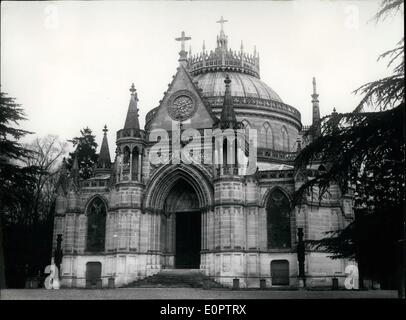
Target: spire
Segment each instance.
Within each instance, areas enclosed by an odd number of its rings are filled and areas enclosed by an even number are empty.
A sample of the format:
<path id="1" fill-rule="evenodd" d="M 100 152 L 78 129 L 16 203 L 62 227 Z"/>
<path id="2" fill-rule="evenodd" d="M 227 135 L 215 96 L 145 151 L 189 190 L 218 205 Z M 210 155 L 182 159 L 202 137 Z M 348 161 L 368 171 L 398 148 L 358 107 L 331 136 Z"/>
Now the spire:
<path id="1" fill-rule="evenodd" d="M 106 125 L 105 125 L 103 130 L 104 134 L 98 159 L 97 166 L 97 168 L 110 168 L 111 164 L 111 160 L 110 155 L 108 144 L 107 133 L 108 130 Z"/>
<path id="2" fill-rule="evenodd" d="M 76 180 L 79 178 L 79 173 L 78 156 L 78 149 L 75 150 L 77 151 L 75 151 L 72 165 L 70 175 L 70 177 Z"/>
<path id="3" fill-rule="evenodd" d="M 131 92 L 131 96 L 124 128 L 125 129 L 140 129 L 138 115 L 138 110 L 137 105 L 138 99 L 136 90 L 133 83 L 130 89 L 128 90 Z"/>
<path id="4" fill-rule="evenodd" d="M 220 124 L 222 128 L 234 128 L 237 123 L 235 112 L 233 107 L 233 103 L 231 94 L 231 90 L 230 85 L 231 81 L 228 74 L 227 73 L 225 80 L 224 79 L 225 85 L 225 90 L 224 101 L 220 120 Z"/>
<path id="5" fill-rule="evenodd" d="M 62 164 L 61 163 L 60 173 L 56 186 L 58 193 L 63 192 L 65 192 L 67 184 L 67 180 L 68 176 L 67 171 L 68 173 L 67 166 L 67 162 L 65 157 L 63 157 Z"/>
<path id="6" fill-rule="evenodd" d="M 66 159 L 67 158 L 63 157 L 61 169 L 61 175 L 66 175 L 67 171 L 67 164 Z"/>
<path id="7" fill-rule="evenodd" d="M 319 103 L 317 91 L 316 86 L 316 80 L 314 76 L 313 79 L 313 94 L 311 95 L 312 99 L 312 109 L 313 107 L 312 114 L 313 114 L 312 125 L 318 124 L 315 132 L 315 136 L 319 136 L 321 131 L 320 124 L 320 116 Z"/>
<path id="8" fill-rule="evenodd" d="M 203 40 L 202 50 L 203 54 L 205 53 L 205 49 L 206 49 L 205 45 L 205 41 Z"/>

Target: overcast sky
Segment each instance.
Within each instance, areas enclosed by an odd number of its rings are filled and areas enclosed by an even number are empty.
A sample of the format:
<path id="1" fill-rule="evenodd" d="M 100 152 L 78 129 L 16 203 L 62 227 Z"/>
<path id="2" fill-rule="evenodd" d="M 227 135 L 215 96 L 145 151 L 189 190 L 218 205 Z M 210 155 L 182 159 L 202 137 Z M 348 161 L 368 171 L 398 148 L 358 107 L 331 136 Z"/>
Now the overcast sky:
<path id="1" fill-rule="evenodd" d="M 89 126 L 97 136 L 97 142 L 101 143 L 103 126 L 107 123 L 111 153 L 115 148 L 115 132 L 123 127 L 130 97 L 129 88 L 133 81 L 138 91 L 141 127 L 145 122 L 145 114 L 159 103 L 178 66 L 179 43 L 174 40 L 183 29 L 192 39 L 189 43 L 194 53 L 199 52 L 205 39 L 207 50 L 214 49 L 220 28 L 216 21 L 222 16 L 229 21 L 223 26 L 229 39 L 229 47 L 238 51 L 242 39 L 246 51 L 252 52 L 255 44 L 260 55 L 261 79 L 277 92 L 285 103 L 292 105 L 301 112 L 303 124 L 311 124 L 311 105 L 312 77 L 316 76 L 322 115 L 330 114 L 334 106 L 339 113 L 353 110 L 359 98 L 351 92 L 361 85 L 389 74 L 384 61 L 376 62 L 379 54 L 394 47 L 404 34 L 401 14 L 376 24 L 372 19 L 379 7 L 381 1 L 319 1 L 263 2 L 233 1 L 131 2 L 127 1 L 17 2 L 1 2 L 1 90 L 16 98 L 24 108 L 29 120 L 21 123 L 23 128 L 34 132 L 38 135 L 55 134 L 64 140 L 77 136 L 81 128 Z"/>

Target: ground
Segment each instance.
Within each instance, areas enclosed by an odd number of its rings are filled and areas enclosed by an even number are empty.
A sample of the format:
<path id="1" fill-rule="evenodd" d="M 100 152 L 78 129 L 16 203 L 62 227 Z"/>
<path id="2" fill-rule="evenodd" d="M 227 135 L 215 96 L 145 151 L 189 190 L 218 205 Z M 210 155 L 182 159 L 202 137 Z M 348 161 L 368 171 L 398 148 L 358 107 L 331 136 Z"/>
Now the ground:
<path id="1" fill-rule="evenodd" d="M 150 300 L 167 299 L 273 299 L 370 299 L 397 298 L 397 291 L 381 290 L 359 291 L 306 291 L 297 290 L 293 291 L 261 290 L 231 290 L 227 289 L 217 290 L 209 290 L 189 288 L 121 288 L 112 290 L 107 289 L 101 290 L 73 289 L 50 290 L 42 289 L 8 289 L 0 291 L 0 300 L 90 300 L 107 299 L 111 300 L 118 299 L 122 300 L 127 299 L 146 299 Z"/>

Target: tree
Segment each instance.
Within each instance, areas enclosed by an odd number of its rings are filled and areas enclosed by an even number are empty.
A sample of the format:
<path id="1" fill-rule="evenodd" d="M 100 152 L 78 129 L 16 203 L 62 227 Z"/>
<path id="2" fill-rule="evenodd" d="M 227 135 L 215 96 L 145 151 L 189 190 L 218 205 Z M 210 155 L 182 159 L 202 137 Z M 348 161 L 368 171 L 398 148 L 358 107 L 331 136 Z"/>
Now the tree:
<path id="1" fill-rule="evenodd" d="M 403 273 L 396 269 L 402 262 L 398 244 L 402 237 L 404 223 L 405 187 L 405 115 L 404 92 L 404 39 L 402 39 L 393 50 L 383 53 L 378 59 L 389 58 L 388 67 L 395 65 L 392 75 L 364 85 L 353 92 L 364 96 L 352 113 L 339 114 L 335 113 L 322 119 L 320 126 L 322 134 L 305 147 L 295 160 L 296 169 L 302 169 L 313 163 L 326 163 L 326 170 L 302 185 L 295 195 L 295 201 L 299 204 L 303 202 L 307 193 L 317 188 L 319 199 L 328 192 L 331 184 L 338 184 L 342 194 L 354 189 L 355 210 L 357 219 L 345 229 L 330 233 L 322 240 L 309 242 L 309 244 L 326 250 L 331 253 L 333 258 L 347 257 L 357 259 L 364 274 L 383 280 L 385 274 Z M 403 8 L 403 1 L 393 0 L 384 0 L 381 9 L 376 16 L 377 20 Z M 309 133 L 316 131 L 314 126 Z M 366 112 L 367 107 L 372 111 Z"/>
<path id="2" fill-rule="evenodd" d="M 25 148 L 19 143 L 19 139 L 30 132 L 17 128 L 20 121 L 25 119 L 23 110 L 20 105 L 15 102 L 15 98 L 8 97 L 6 93 L 0 92 L 0 288 L 5 287 L 5 262 L 3 239 L 4 241 L 3 229 L 6 213 L 28 205 L 30 192 L 33 188 L 35 183 L 34 175 L 38 172 L 38 168 L 34 166 L 23 166 L 21 160 L 27 159 L 30 155 L 31 151 Z"/>
<path id="3" fill-rule="evenodd" d="M 41 274 L 51 258 L 53 221 L 55 208 L 56 188 L 56 183 L 59 177 L 61 157 L 65 154 L 66 143 L 61 143 L 56 136 L 49 135 L 43 138 L 36 138 L 30 143 L 23 146 L 30 151 L 30 156 L 20 160 L 27 167 L 34 167 L 38 170 L 31 174 L 32 183 L 28 189 L 23 185 L 15 185 L 14 193 L 23 194 L 26 199 L 13 202 L 15 206 L 6 208 L 3 213 L 4 223 L 4 245 L 6 261 L 8 286 L 19 287 L 23 286 L 25 277 Z"/>
<path id="4" fill-rule="evenodd" d="M 35 166 L 40 169 L 36 176 L 36 180 L 34 194 L 33 210 L 32 215 L 35 223 L 42 216 L 46 218 L 55 196 L 55 192 L 56 180 L 59 174 L 61 161 L 66 152 L 67 144 L 60 141 L 56 135 L 48 135 L 42 138 L 36 137 L 33 142 L 27 145 L 26 148 L 32 151 L 31 154 L 32 156 L 24 160 L 25 164 L 28 166 Z"/>
<path id="5" fill-rule="evenodd" d="M 70 170 L 73 164 L 74 158 L 76 154 L 79 166 L 79 173 L 81 178 L 86 179 L 90 178 L 93 173 L 93 167 L 97 161 L 98 156 L 96 150 L 98 145 L 95 140 L 95 135 L 93 135 L 91 130 L 87 127 L 80 131 L 82 136 L 76 137 L 69 141 L 74 145 L 72 146 L 77 148 L 74 152 L 70 153 L 67 163 L 67 168 Z"/>

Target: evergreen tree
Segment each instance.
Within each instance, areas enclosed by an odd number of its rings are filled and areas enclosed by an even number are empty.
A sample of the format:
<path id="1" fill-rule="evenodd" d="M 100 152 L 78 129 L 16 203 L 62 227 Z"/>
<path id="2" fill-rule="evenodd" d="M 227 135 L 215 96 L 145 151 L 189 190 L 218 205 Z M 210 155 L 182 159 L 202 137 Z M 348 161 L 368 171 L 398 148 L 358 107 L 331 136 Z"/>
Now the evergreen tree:
<path id="1" fill-rule="evenodd" d="M 76 149 L 75 151 L 70 153 L 67 163 L 67 168 L 70 170 L 73 164 L 74 158 L 76 154 L 79 166 L 79 173 L 81 178 L 86 179 L 90 178 L 93 174 L 93 168 L 97 160 L 98 156 L 96 150 L 98 145 L 95 140 L 95 135 L 92 134 L 92 130 L 87 127 L 79 131 L 81 132 L 81 136 L 73 138 L 72 140 L 69 140 L 73 145 Z"/>
<path id="2" fill-rule="evenodd" d="M 354 192 L 356 220 L 343 230 L 329 233 L 326 238 L 319 241 L 309 241 L 310 245 L 326 250 L 331 253 L 333 258 L 357 258 L 361 274 L 383 281 L 389 287 L 395 287 L 396 275 L 403 275 L 405 270 L 400 270 L 402 259 L 400 244 L 404 236 L 405 174 L 405 122 L 404 85 L 404 39 L 402 39 L 393 50 L 383 53 L 378 59 L 389 58 L 388 68 L 396 65 L 391 76 L 363 85 L 354 92 L 364 96 L 352 113 L 339 114 L 335 113 L 322 119 L 321 124 L 322 134 L 305 147 L 295 160 L 296 169 L 303 169 L 313 163 L 326 163 L 326 169 L 313 179 L 306 181 L 295 194 L 295 200 L 299 205 L 315 187 L 319 190 L 319 199 L 328 192 L 331 184 L 338 184 L 342 193 Z M 392 12 L 403 9 L 403 1 L 393 0 L 384 0 L 376 18 L 382 19 Z M 371 112 L 365 112 L 368 107 Z M 308 132 L 313 132 L 315 127 Z"/>
<path id="3" fill-rule="evenodd" d="M 35 175 L 39 172 L 39 168 L 35 166 L 24 166 L 23 160 L 30 157 L 31 151 L 25 148 L 19 143 L 19 139 L 30 132 L 18 128 L 19 122 L 25 119 L 23 110 L 20 105 L 15 102 L 15 98 L 8 97 L 6 93 L 0 92 L 0 289 L 5 287 L 5 257 L 4 253 L 5 247 L 3 243 L 5 236 L 3 233 L 4 228 L 17 219 L 16 211 L 20 213 L 20 217 L 21 221 L 29 216 L 29 210 L 27 210 L 32 199 L 32 191 L 35 187 Z"/>

